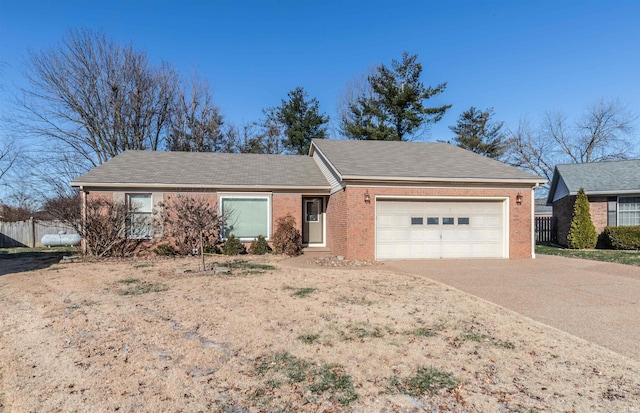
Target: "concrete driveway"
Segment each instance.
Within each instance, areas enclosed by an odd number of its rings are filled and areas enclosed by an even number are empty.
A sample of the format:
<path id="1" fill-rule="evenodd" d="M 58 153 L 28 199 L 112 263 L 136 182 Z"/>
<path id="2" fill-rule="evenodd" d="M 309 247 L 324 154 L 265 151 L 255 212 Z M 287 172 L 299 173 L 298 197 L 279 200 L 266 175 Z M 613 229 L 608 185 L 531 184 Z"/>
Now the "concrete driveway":
<path id="1" fill-rule="evenodd" d="M 386 261 L 384 267 L 388 270 L 415 274 L 435 280 L 487 300 L 541 322 L 640 361 L 640 267 L 552 256 L 538 255 L 535 260 L 441 260 L 419 261 Z"/>

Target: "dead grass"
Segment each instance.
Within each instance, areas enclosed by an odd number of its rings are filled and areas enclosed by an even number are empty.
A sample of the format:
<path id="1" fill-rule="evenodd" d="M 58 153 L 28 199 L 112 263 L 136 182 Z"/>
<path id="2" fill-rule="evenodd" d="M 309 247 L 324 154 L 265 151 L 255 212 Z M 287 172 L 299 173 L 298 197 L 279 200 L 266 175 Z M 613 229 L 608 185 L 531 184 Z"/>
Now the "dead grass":
<path id="1" fill-rule="evenodd" d="M 0 406 L 10 412 L 51 411 L 222 411 L 233 412 L 296 411 L 300 412 L 379 411 L 529 412 L 542 411 L 635 411 L 640 397 L 640 363 L 423 278 L 387 272 L 377 265 L 364 268 L 296 268 L 285 265 L 279 257 L 248 257 L 248 263 L 232 271 L 261 271 L 237 277 L 224 274 L 176 273 L 174 269 L 198 266 L 197 259 L 156 260 L 145 266 L 123 261 L 66 264 L 62 269 L 14 273 L 0 277 L 0 317 L 3 321 L 3 333 L 0 337 Z M 227 258 L 216 258 L 221 266 L 230 266 Z"/>

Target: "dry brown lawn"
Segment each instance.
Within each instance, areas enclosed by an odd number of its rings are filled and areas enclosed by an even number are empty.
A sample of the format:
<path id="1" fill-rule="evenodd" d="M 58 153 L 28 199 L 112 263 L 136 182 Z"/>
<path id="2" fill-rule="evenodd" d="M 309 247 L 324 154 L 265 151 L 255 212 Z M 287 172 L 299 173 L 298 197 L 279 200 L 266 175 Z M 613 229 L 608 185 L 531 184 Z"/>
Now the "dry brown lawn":
<path id="1" fill-rule="evenodd" d="M 250 262 L 273 265 L 276 269 L 234 268 L 230 274 L 176 273 L 175 268 L 196 268 L 196 259 L 62 263 L 38 270 L 12 273 L 0 277 L 0 409 L 9 412 L 139 412 L 182 411 L 265 412 L 306 411 L 411 412 L 417 411 L 494 412 L 635 412 L 640 411 L 640 363 L 443 285 L 414 276 L 387 272 L 383 266 L 341 268 L 325 267 L 301 268 L 280 257 L 243 257 Z"/>

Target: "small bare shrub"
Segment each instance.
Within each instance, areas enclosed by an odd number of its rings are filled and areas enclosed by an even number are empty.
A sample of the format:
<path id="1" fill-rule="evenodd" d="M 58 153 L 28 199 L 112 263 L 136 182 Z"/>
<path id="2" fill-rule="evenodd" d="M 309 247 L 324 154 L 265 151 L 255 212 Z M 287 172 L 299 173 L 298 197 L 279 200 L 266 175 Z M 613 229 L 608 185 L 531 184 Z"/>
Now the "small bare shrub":
<path id="1" fill-rule="evenodd" d="M 295 218 L 288 214 L 287 216 L 279 218 L 277 221 L 277 227 L 273 237 L 273 246 L 275 254 L 285 254 L 291 256 L 296 256 L 302 254 L 302 237 L 299 230 L 296 227 L 296 223 Z"/>
<path id="2" fill-rule="evenodd" d="M 133 215 L 137 210 L 136 206 L 129 206 L 124 202 L 117 202 L 104 198 L 90 198 L 85 201 L 85 219 L 83 223 L 80 205 L 80 197 L 76 194 L 47 201 L 47 213 L 52 217 L 72 227 L 83 239 L 87 254 L 100 257 L 107 256 L 121 257 L 132 255 L 144 239 L 127 238 L 127 225 Z"/>

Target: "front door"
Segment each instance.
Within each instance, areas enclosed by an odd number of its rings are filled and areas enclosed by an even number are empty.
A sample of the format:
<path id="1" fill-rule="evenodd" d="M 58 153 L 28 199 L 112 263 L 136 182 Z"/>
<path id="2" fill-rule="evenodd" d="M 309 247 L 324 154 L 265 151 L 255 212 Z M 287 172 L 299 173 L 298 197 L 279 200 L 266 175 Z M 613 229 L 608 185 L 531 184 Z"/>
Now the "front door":
<path id="1" fill-rule="evenodd" d="M 303 243 L 308 245 L 315 244 L 323 244 L 324 242 L 323 232 L 324 222 L 323 224 L 324 216 L 324 205 L 323 198 L 319 197 L 315 197 L 313 198 L 303 198 L 303 212 L 304 216 L 303 223 Z"/>

